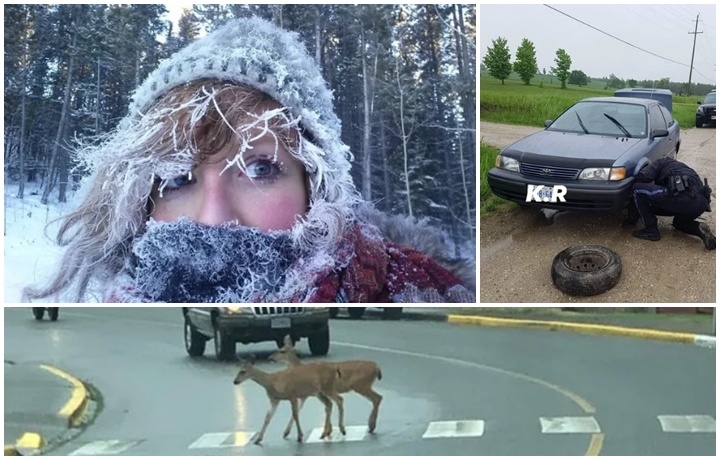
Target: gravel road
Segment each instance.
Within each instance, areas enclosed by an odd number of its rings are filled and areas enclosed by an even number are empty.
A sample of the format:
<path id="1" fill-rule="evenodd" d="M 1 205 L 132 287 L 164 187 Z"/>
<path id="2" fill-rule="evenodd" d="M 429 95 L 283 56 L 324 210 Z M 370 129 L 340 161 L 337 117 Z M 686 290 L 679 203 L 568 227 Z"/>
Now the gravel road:
<path id="1" fill-rule="evenodd" d="M 657 242 L 635 239 L 631 234 L 631 230 L 620 228 L 626 212 L 560 212 L 549 218 L 538 209 L 519 209 L 514 211 L 496 212 L 480 219 L 480 302 L 524 302 L 548 303 L 555 302 L 647 302 L 660 303 L 693 302 L 714 303 L 716 299 L 716 251 L 706 251 L 701 240 L 677 231 L 671 225 L 672 217 L 659 217 L 659 229 L 663 238 Z M 620 255 L 623 266 L 619 283 L 609 291 L 593 297 L 572 297 L 556 289 L 550 276 L 553 258 L 564 248 L 581 244 L 600 244 L 612 249 Z M 679 159 L 692 167 L 716 189 L 716 130 L 712 128 L 682 130 Z M 482 142 L 501 148 L 522 137 L 540 130 L 541 128 L 481 122 L 480 129 Z M 703 214 L 699 220 L 707 222 L 715 232 L 716 191 L 713 191 L 712 202 L 713 212 Z"/>

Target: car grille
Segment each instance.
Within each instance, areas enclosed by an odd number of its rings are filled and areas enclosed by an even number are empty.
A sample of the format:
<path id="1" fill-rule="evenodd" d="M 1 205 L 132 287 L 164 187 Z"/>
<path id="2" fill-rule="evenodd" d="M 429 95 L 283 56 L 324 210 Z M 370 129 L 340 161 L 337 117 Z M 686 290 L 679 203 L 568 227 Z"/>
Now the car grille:
<path id="1" fill-rule="evenodd" d="M 716 108 L 714 107 L 710 107 L 706 109 L 706 115 L 712 116 L 716 115 Z"/>
<path id="2" fill-rule="evenodd" d="M 551 178 L 561 180 L 576 180 L 580 171 L 579 169 L 562 167 L 531 164 L 522 162 L 521 165 L 520 171 L 522 175 L 544 178 Z"/>
<path id="3" fill-rule="evenodd" d="M 258 316 L 272 316 L 279 315 L 294 314 L 303 313 L 306 307 L 253 307 L 253 312 Z"/>

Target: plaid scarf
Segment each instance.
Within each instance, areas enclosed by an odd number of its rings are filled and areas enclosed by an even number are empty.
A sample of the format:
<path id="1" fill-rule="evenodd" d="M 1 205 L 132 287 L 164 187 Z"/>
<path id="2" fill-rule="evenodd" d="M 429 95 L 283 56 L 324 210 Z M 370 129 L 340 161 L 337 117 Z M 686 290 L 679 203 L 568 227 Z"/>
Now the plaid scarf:
<path id="1" fill-rule="evenodd" d="M 475 303 L 475 294 L 466 288 L 455 275 L 428 256 L 416 250 L 386 241 L 381 237 L 377 228 L 369 224 L 357 223 L 348 230 L 342 242 L 333 254 L 318 254 L 312 257 L 301 257 L 289 267 L 285 281 L 285 287 L 278 292 L 270 293 L 258 293 L 252 298 L 252 302 L 367 303 L 425 303 L 452 302 Z M 126 270 L 109 283 L 104 297 L 106 302 L 134 303 L 154 301 L 139 289 L 130 272 Z M 191 291 L 193 286 L 184 286 L 185 290 Z"/>

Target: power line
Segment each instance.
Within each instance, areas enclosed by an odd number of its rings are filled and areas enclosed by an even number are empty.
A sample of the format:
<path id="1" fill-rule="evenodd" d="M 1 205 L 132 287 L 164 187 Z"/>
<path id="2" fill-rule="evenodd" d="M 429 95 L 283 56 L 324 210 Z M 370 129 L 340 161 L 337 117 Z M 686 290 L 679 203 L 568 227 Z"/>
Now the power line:
<path id="1" fill-rule="evenodd" d="M 612 38 L 628 45 L 639 50 L 654 56 L 686 67 L 691 67 L 687 64 L 681 63 L 649 51 L 632 44 L 626 41 L 606 32 L 591 25 L 582 21 L 559 10 L 549 5 L 545 4 L 543 5 L 547 7 L 578 22 Z"/>

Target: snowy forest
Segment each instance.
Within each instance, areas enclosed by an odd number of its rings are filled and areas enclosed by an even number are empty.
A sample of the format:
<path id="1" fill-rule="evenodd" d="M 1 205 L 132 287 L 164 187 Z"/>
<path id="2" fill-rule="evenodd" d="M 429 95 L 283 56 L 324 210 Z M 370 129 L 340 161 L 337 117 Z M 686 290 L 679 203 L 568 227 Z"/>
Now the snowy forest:
<path id="1" fill-rule="evenodd" d="M 17 198 L 22 199 L 27 184 L 34 184 L 43 204 L 67 202 L 83 173 L 76 170 L 72 153 L 75 142 L 112 130 L 126 113 L 132 92 L 157 65 L 159 61 L 232 18 L 259 15 L 299 34 L 320 65 L 335 98 L 335 109 L 342 122 L 344 140 L 354 154 L 353 176 L 358 189 L 382 211 L 425 218 L 447 230 L 455 242 L 476 240 L 476 13 L 474 5 L 196 5 L 184 11 L 176 27 L 167 17 L 165 5 L 38 5 L 4 5 L 5 70 L 4 157 L 5 183 L 17 185 Z"/>

